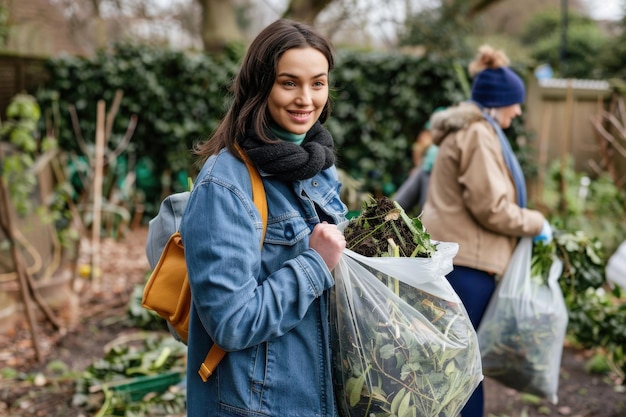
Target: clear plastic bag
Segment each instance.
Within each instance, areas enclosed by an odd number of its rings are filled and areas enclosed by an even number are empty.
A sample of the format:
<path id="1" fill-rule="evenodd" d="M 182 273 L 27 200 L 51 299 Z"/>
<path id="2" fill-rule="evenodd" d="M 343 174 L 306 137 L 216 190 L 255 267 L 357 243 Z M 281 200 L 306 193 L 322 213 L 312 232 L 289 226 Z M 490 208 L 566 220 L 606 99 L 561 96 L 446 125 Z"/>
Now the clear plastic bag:
<path id="1" fill-rule="evenodd" d="M 456 417 L 483 377 L 481 369 L 477 338 L 464 306 L 444 276 L 452 269 L 452 260 L 458 250 L 458 244 L 441 242 L 433 258 L 365 257 L 346 249 L 334 273 L 336 281 L 333 294 L 331 321 L 333 331 L 334 381 L 340 413 L 343 417 L 389 416 Z"/>
<path id="2" fill-rule="evenodd" d="M 565 335 L 568 321 L 568 312 L 558 281 L 561 275 L 563 265 L 561 260 L 554 256 L 547 283 L 531 277 L 532 238 L 522 238 L 517 245 L 511 260 L 488 306 L 477 332 L 481 352 L 483 371 L 485 375 L 508 387 L 545 398 L 556 405 L 561 360 Z"/>

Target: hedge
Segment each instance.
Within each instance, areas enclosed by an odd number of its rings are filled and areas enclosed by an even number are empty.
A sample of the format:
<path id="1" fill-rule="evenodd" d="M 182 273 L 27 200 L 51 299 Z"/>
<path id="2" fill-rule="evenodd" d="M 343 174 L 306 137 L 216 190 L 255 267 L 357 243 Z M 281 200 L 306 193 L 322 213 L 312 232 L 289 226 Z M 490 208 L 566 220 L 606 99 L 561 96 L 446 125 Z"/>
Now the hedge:
<path id="1" fill-rule="evenodd" d="M 46 65 L 50 80 L 35 94 L 49 122 L 53 121 L 62 149 L 81 155 L 70 116 L 70 105 L 75 107 L 82 136 L 93 144 L 95 135 L 97 101 L 104 100 L 110 105 L 117 90 L 123 91 L 123 99 L 115 121 L 109 147 L 113 148 L 122 140 L 132 115 L 137 115 L 138 123 L 122 166 L 129 166 L 129 161 L 136 161 L 137 186 L 145 196 L 145 208 L 148 215 L 155 213 L 168 183 L 167 192 L 183 190 L 186 186 L 186 177 L 196 174 L 190 150 L 195 142 L 207 138 L 216 127 L 228 104 L 230 83 L 239 66 L 240 54 L 207 55 L 200 53 L 189 53 L 148 46 L 117 45 L 92 57 L 61 57 L 49 59 Z M 337 52 L 336 68 L 332 75 L 332 114 L 326 125 L 335 138 L 338 154 L 338 167 L 364 183 L 364 191 L 389 195 L 404 181 L 411 166 L 410 146 L 434 109 L 460 101 L 466 97 L 458 69 L 463 64 L 451 60 L 422 57 L 394 52 L 361 52 L 341 50 Z"/>

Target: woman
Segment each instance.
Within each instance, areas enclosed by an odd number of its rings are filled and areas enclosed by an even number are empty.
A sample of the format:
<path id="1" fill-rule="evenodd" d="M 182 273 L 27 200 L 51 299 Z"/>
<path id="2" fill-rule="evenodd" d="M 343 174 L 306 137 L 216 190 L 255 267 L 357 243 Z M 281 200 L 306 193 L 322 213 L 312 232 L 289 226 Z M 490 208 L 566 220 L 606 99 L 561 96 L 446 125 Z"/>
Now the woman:
<path id="1" fill-rule="evenodd" d="M 338 263 L 346 241 L 335 225 L 344 220 L 347 209 L 339 197 L 340 184 L 336 173 L 333 139 L 322 125 L 329 115 L 329 76 L 334 64 L 330 43 L 308 26 L 287 20 L 278 20 L 263 30 L 251 44 L 234 83 L 234 97 L 228 112 L 210 140 L 196 147 L 196 153 L 204 162 L 193 188 L 181 226 L 193 302 L 189 329 L 187 390 L 188 416 L 337 416 L 332 383 L 328 317 L 329 289 L 335 284 L 330 272 Z M 259 246 L 262 233 L 261 218 L 252 201 L 250 179 L 237 147 L 243 149 L 262 175 L 269 211 L 266 235 L 261 252 Z M 196 372 L 213 342 L 228 352 L 207 382 L 203 383 Z"/>
<path id="2" fill-rule="evenodd" d="M 503 274 L 520 237 L 531 236 L 549 241 L 551 237 L 551 226 L 540 212 L 526 208 L 526 190 L 524 178 L 518 162 L 502 129 L 508 128 L 514 118 L 522 114 L 521 105 L 525 99 L 524 81 L 508 67 L 508 59 L 504 53 L 484 45 L 469 68 L 473 81 L 470 101 L 434 114 L 431 119 L 433 139 L 439 150 L 432 172 L 422 220 L 434 240 L 459 242 L 459 251 L 454 260 L 454 269 L 447 277 L 466 307 L 473 325 L 477 329 L 496 286 L 497 278 Z M 461 417 L 484 417 L 483 387 L 481 383 L 462 410 Z"/>

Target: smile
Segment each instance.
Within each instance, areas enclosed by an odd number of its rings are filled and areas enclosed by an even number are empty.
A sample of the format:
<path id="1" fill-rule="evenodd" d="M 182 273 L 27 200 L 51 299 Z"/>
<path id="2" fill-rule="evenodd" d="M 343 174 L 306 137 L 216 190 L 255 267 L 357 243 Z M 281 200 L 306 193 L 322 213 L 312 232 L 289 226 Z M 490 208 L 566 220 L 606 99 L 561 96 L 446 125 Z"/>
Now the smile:
<path id="1" fill-rule="evenodd" d="M 304 112 L 300 112 L 288 111 L 288 112 L 292 118 L 300 120 L 309 118 L 309 116 L 313 113 L 312 111 Z"/>

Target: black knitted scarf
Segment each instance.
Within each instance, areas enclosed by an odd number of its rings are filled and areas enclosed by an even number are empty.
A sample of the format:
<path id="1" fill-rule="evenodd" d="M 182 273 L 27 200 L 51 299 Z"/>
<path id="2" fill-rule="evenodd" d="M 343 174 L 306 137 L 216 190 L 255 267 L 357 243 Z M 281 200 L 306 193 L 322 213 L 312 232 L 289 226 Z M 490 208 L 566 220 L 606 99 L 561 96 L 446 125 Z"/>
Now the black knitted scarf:
<path id="1" fill-rule="evenodd" d="M 332 136 L 318 121 L 307 133 L 303 143 L 299 145 L 282 140 L 275 143 L 265 143 L 259 140 L 253 129 L 248 129 L 244 138 L 239 141 L 240 146 L 245 150 L 252 161 L 260 171 L 273 175 L 282 180 L 287 181 L 301 180 L 311 178 L 319 172 L 333 165 L 335 161 L 334 144 Z M 269 130 L 268 137 L 278 139 L 274 133 Z"/>

